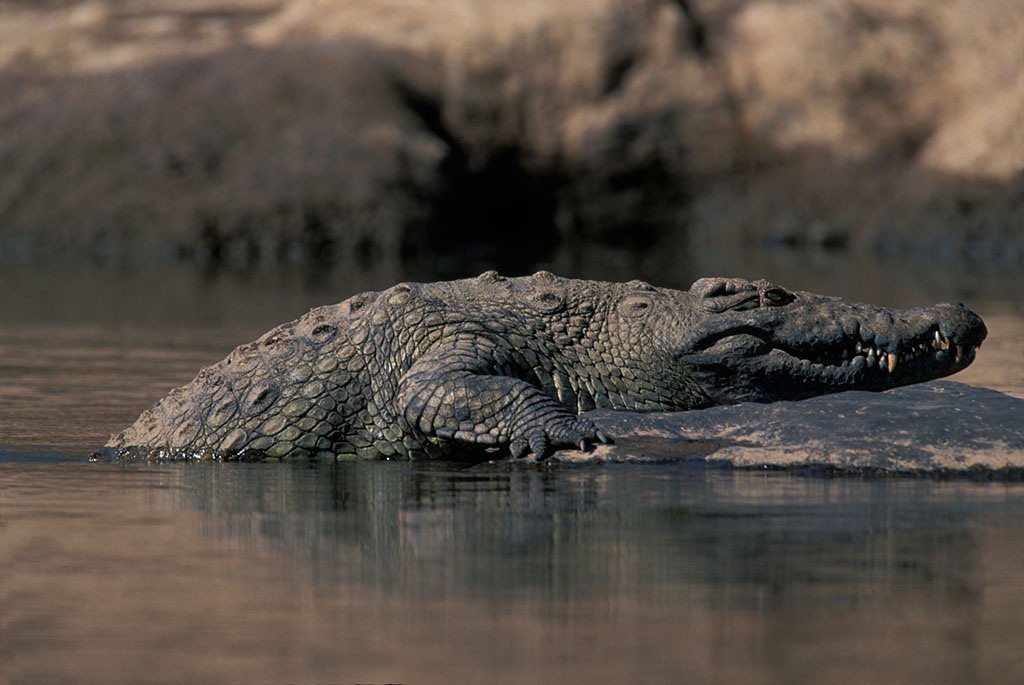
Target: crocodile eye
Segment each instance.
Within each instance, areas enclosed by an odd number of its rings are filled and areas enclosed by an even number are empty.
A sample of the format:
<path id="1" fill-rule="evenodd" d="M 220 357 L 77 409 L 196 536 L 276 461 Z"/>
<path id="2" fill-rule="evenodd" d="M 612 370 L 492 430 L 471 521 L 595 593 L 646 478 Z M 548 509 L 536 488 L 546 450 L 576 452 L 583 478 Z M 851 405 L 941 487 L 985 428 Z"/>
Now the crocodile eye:
<path id="1" fill-rule="evenodd" d="M 778 306 L 786 304 L 790 302 L 794 299 L 790 293 L 780 288 L 769 288 L 764 293 L 764 298 L 767 304 L 773 306 Z"/>

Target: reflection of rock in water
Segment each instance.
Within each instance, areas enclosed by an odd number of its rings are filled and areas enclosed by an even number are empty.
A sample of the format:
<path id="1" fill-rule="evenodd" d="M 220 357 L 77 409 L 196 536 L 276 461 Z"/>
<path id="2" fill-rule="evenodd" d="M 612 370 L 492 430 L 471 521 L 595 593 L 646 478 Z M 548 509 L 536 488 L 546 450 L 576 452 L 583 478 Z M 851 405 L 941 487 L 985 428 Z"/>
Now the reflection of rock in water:
<path id="1" fill-rule="evenodd" d="M 965 482 L 800 478 L 713 469 L 685 464 L 562 466 L 542 469 L 500 464 L 446 471 L 443 465 L 388 462 L 344 462 L 311 466 L 291 464 L 168 464 L 177 507 L 205 511 L 206 534 L 290 554 L 301 568 L 309 568 L 316 591 L 329 593 L 334 585 L 357 583 L 429 602 L 457 598 L 548 602 L 607 597 L 693 602 L 750 609 L 768 602 L 783 606 L 850 606 L 893 601 L 892 592 L 927 592 L 950 605 L 977 601 L 974 514 L 1009 504 L 994 492 L 974 490 Z"/>

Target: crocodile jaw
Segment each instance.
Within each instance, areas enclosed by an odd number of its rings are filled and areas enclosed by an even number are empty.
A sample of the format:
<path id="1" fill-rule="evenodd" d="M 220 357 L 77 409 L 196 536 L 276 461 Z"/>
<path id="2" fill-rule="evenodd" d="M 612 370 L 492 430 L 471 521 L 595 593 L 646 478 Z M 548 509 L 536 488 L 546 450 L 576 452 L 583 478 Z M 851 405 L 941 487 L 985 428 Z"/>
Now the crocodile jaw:
<path id="1" fill-rule="evenodd" d="M 870 343 L 857 334 L 837 334 L 838 328 L 812 342 L 805 339 L 789 340 L 773 331 L 746 327 L 737 332 L 721 331 L 712 339 L 705 340 L 698 350 L 680 356 L 680 361 L 716 404 L 729 404 L 746 401 L 767 402 L 789 399 L 798 399 L 848 390 L 877 391 L 947 376 L 962 370 L 972 363 L 987 332 L 981 319 L 961 306 L 940 305 L 930 310 L 935 318 L 911 330 L 890 331 L 884 344 L 879 344 L 871 328 Z"/>

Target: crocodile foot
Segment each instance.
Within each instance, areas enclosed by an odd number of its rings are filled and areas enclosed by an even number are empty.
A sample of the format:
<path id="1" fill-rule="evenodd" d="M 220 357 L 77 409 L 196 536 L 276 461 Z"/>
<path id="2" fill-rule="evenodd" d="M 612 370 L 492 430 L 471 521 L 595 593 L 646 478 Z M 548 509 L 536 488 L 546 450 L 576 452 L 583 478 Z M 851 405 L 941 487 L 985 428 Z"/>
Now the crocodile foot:
<path id="1" fill-rule="evenodd" d="M 593 422 L 588 419 L 572 415 L 558 415 L 533 426 L 511 440 L 509 446 L 512 457 L 523 458 L 528 451 L 533 453 L 537 460 L 544 460 L 556 449 L 564 447 L 578 448 L 582 451 L 587 451 L 590 445 L 596 442 L 609 444 L 613 441 L 599 429 Z"/>

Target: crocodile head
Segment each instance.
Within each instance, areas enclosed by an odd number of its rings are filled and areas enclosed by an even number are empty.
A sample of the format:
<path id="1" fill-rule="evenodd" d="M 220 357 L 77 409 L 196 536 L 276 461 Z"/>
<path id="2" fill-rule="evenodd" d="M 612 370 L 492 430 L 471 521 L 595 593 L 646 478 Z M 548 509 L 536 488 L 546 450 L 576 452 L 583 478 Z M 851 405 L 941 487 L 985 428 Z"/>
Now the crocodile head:
<path id="1" fill-rule="evenodd" d="M 957 301 L 926 308 L 895 310 L 808 293 L 790 291 L 763 281 L 752 282 L 739 279 L 708 278 L 699 280 L 682 296 L 687 298 L 686 321 L 670 343 L 677 360 L 713 403 L 723 404 L 752 401 L 794 400 L 845 390 L 881 390 L 950 375 L 969 366 L 988 331 L 979 316 Z"/>

